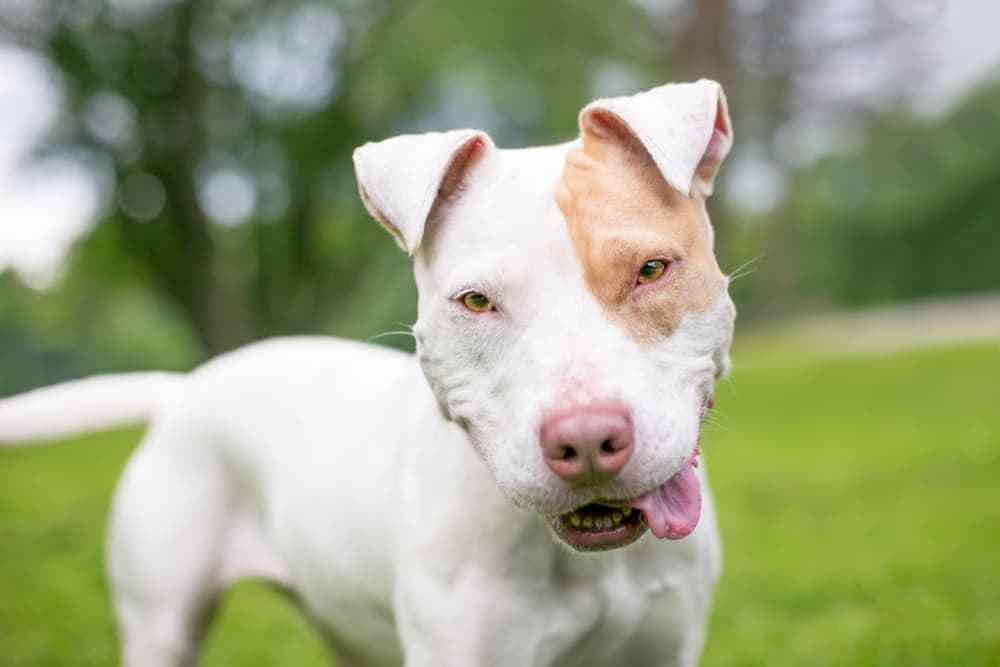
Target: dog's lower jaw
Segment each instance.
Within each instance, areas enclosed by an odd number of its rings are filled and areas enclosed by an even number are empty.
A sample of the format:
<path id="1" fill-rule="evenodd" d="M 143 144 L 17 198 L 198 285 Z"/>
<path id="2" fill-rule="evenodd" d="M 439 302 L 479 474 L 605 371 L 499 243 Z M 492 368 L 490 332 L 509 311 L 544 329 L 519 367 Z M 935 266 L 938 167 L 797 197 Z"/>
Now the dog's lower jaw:
<path id="1" fill-rule="evenodd" d="M 612 550 L 630 545 L 640 538 L 648 529 L 643 515 L 629 507 L 621 507 L 596 503 L 591 503 L 581 508 L 549 519 L 550 527 L 560 541 L 577 552 L 595 552 Z"/>

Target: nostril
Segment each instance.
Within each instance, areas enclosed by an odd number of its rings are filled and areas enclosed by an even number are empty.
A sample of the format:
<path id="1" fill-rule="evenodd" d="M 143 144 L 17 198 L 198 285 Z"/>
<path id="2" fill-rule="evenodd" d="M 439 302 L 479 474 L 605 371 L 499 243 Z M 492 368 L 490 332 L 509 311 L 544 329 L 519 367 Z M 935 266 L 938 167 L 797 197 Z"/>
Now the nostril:
<path id="1" fill-rule="evenodd" d="M 616 451 L 611 440 L 606 438 L 600 445 L 600 449 L 602 453 L 613 453 Z"/>
<path id="2" fill-rule="evenodd" d="M 554 458 L 557 460 L 571 460 L 578 458 L 579 454 L 573 446 L 564 444 L 558 450 Z"/>

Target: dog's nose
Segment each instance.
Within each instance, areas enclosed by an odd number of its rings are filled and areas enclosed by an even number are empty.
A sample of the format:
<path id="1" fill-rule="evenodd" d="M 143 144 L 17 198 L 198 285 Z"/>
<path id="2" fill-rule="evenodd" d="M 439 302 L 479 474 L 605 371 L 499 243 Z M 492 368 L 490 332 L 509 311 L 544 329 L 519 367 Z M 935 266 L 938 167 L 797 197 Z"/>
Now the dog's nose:
<path id="1" fill-rule="evenodd" d="M 620 473 L 631 455 L 633 444 L 633 428 L 630 414 L 626 407 L 617 401 L 601 401 L 554 412 L 544 417 L 541 428 L 541 447 L 545 462 L 556 474 L 570 482 L 587 485 L 596 485 L 609 480 Z"/>

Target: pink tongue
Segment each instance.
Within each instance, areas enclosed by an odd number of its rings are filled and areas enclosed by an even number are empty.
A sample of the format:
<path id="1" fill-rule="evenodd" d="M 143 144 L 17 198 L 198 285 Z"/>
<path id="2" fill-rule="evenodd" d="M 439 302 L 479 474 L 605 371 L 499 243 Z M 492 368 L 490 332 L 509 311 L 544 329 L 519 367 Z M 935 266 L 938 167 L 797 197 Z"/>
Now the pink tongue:
<path id="1" fill-rule="evenodd" d="M 701 509 L 701 494 L 699 481 L 692 466 L 686 464 L 682 469 L 664 484 L 634 501 L 633 506 L 643 512 L 647 523 L 654 535 L 658 538 L 678 539 L 686 536 L 693 531 L 699 521 Z"/>

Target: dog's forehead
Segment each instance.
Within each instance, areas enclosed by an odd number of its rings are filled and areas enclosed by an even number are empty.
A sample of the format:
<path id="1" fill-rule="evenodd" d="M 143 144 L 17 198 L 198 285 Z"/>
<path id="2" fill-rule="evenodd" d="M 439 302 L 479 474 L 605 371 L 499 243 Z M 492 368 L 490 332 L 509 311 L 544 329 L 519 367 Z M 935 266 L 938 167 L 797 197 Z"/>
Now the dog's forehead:
<path id="1" fill-rule="evenodd" d="M 418 260 L 421 275 L 426 269 L 437 276 L 436 282 L 451 289 L 460 283 L 474 284 L 483 280 L 504 292 L 524 294 L 529 283 L 545 282 L 548 290 L 557 286 L 579 296 L 604 314 L 604 319 L 643 345 L 670 338 L 684 317 L 707 311 L 727 286 L 713 254 L 710 227 L 702 198 L 685 196 L 668 185 L 651 162 L 644 162 L 591 138 L 587 141 L 524 149 L 493 149 L 470 172 L 458 197 L 439 222 L 433 241 Z M 642 261 L 656 258 L 676 260 L 668 285 L 641 299 L 628 298 Z"/>
<path id="2" fill-rule="evenodd" d="M 437 231 L 432 255 L 449 255 L 449 261 L 434 263 L 450 264 L 477 256 L 492 256 L 548 257 L 553 261 L 575 263 L 563 216 L 555 204 L 554 191 L 561 174 L 569 144 L 519 149 L 497 149 L 484 156 L 470 173 L 456 202 L 447 211 L 447 218 Z"/>
<path id="3" fill-rule="evenodd" d="M 505 236 L 512 234 L 527 240 L 543 231 L 539 226 L 539 221 L 544 218 L 547 223 L 552 223 L 553 193 L 561 173 L 569 144 L 518 149 L 498 149 L 484 167 L 480 180 L 473 185 L 472 197 L 474 205 L 498 212 L 504 216 L 503 228 L 496 230 Z"/>

